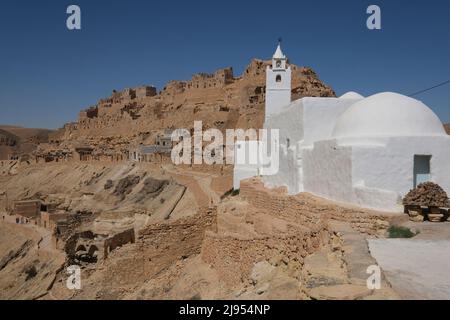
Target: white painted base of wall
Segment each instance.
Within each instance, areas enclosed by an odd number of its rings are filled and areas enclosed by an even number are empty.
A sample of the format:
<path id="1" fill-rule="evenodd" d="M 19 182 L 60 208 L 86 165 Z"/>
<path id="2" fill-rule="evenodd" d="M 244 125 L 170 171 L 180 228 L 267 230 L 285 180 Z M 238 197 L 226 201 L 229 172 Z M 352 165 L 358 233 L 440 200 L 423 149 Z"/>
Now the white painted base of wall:
<path id="1" fill-rule="evenodd" d="M 247 179 L 258 176 L 258 169 L 253 167 L 236 166 L 234 170 L 233 179 L 233 186 L 234 190 L 236 190 L 240 189 L 240 182 Z"/>

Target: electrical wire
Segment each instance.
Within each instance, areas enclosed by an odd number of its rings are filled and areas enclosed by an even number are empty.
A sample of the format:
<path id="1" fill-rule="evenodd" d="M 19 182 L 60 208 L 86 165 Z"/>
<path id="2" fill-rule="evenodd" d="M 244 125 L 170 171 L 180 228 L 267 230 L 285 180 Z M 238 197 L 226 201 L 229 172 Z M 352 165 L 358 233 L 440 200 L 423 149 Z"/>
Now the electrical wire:
<path id="1" fill-rule="evenodd" d="M 449 80 L 447 81 L 446 81 L 436 85 L 429 88 L 418 91 L 409 95 L 408 96 L 412 97 L 418 95 L 432 90 L 445 85 L 450 83 L 450 80 Z"/>

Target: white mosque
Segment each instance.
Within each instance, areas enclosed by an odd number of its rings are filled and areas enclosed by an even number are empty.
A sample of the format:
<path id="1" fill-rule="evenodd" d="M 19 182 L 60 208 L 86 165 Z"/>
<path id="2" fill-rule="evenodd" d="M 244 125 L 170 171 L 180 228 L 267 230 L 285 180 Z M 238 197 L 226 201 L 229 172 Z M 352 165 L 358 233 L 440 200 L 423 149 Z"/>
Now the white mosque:
<path id="1" fill-rule="evenodd" d="M 286 186 L 290 195 L 307 192 L 329 199 L 385 211 L 402 211 L 401 200 L 405 194 L 421 182 L 432 181 L 438 184 L 448 192 L 450 188 L 450 138 L 446 133 L 441 122 L 434 112 L 422 102 L 400 94 L 388 92 L 380 93 L 366 98 L 354 92 L 350 92 L 338 98 L 325 98 L 307 97 L 291 102 L 291 70 L 279 45 L 273 57 L 272 66 L 266 69 L 266 84 L 265 129 L 278 129 L 279 170 L 275 173 L 265 174 L 260 164 L 236 164 L 234 171 L 234 188 L 238 189 L 242 180 L 255 176 L 261 176 L 267 188 Z M 252 151 L 253 142 L 238 142 L 236 149 L 236 157 L 240 158 Z"/>

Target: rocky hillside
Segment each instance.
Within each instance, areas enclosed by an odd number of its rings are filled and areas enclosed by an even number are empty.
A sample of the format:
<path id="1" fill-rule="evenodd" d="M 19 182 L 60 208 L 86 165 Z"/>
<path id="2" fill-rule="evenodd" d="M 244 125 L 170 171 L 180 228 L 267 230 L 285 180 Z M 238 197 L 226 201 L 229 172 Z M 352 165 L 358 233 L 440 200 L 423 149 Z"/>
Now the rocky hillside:
<path id="1" fill-rule="evenodd" d="M 73 123 L 68 123 L 49 138 L 54 146 L 67 147 L 78 145 L 88 145 L 101 149 L 115 151 L 125 150 L 130 143 L 154 143 L 156 135 L 167 129 L 183 128 L 192 129 L 195 121 L 203 120 L 203 128 L 217 128 L 223 130 L 230 128 L 261 128 L 263 124 L 265 95 L 265 71 L 270 61 L 254 60 L 250 63 L 241 76 L 235 77 L 232 68 L 221 69 L 212 74 L 195 74 L 190 81 L 170 81 L 159 93 L 154 87 L 146 86 L 116 91 L 109 97 L 101 100 L 95 105 L 80 112 L 78 120 Z M 310 96 L 334 97 L 335 93 L 331 88 L 320 81 L 313 69 L 292 65 L 292 88 L 293 99 Z"/>
<path id="2" fill-rule="evenodd" d="M 450 134 L 450 124 L 445 124 L 444 127 L 445 131 L 446 129 L 447 134 Z"/>
<path id="3" fill-rule="evenodd" d="M 52 130 L 43 129 L 39 129 L 27 128 L 12 126 L 7 126 L 3 125 L 5 126 L 0 126 L 0 160 L 8 160 L 11 156 L 25 154 L 30 153 L 36 149 L 39 144 L 48 142 L 48 137 Z"/>

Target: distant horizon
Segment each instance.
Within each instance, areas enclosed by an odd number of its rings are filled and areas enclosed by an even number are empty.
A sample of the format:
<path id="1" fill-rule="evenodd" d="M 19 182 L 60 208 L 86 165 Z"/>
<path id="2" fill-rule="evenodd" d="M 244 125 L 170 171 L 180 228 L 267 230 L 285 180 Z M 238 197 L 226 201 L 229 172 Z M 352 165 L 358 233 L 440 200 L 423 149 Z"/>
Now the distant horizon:
<path id="1" fill-rule="evenodd" d="M 48 0 L 38 1 L 19 0 L 4 2 L 0 15 L 0 33 L 2 40 L 0 55 L 0 98 L 1 122 L 21 127 L 59 129 L 66 123 L 76 121 L 78 112 L 96 104 L 99 99 L 109 96 L 112 91 L 152 84 L 159 90 L 171 80 L 188 80 L 194 74 L 201 72 L 211 73 L 218 69 L 231 66 L 237 76 L 241 74 L 249 62 L 258 56 L 267 61 L 275 50 L 278 38 L 283 37 L 283 51 L 294 65 L 312 67 L 322 82 L 331 87 L 339 96 L 349 91 L 355 91 L 366 97 L 380 92 L 391 91 L 407 95 L 433 86 L 450 79 L 450 41 L 450 19 L 446 16 L 450 9 L 450 2 L 442 0 L 422 1 L 395 1 L 379 0 L 374 3 L 365 0 L 329 1 L 322 3 L 287 0 L 273 6 L 269 0 L 245 1 L 231 0 L 226 3 L 206 1 L 167 3 L 159 1 L 129 0 L 104 3 L 81 0 L 75 2 Z M 435 112 L 443 123 L 450 123 L 450 84 L 413 97 L 423 102 Z M 67 6 L 77 4 L 81 9 L 81 30 L 68 30 L 66 26 Z M 382 30 L 367 30 L 367 7 L 372 4 L 380 5 Z"/>

